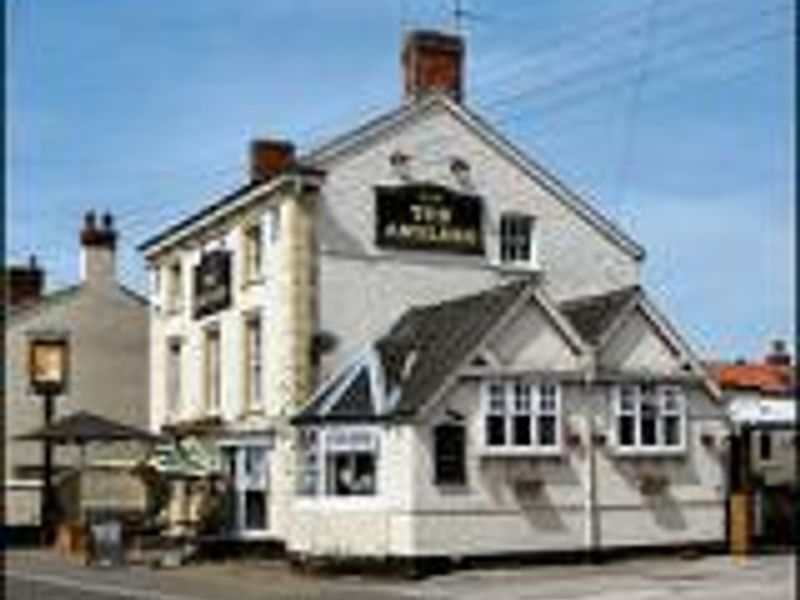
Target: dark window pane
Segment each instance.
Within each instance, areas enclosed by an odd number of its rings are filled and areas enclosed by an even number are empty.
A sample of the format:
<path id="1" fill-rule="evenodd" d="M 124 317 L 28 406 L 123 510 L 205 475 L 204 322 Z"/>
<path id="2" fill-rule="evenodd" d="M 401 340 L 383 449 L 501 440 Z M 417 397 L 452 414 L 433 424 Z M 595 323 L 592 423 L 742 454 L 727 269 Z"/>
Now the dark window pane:
<path id="1" fill-rule="evenodd" d="M 435 429 L 434 433 L 435 443 L 435 480 L 436 484 L 462 485 L 466 483 L 466 437 L 464 427 L 459 425 L 443 425 Z"/>
<path id="2" fill-rule="evenodd" d="M 557 444 L 556 425 L 556 417 L 552 415 L 543 415 L 538 418 L 538 443 L 542 446 L 553 446 Z"/>
<path id="3" fill-rule="evenodd" d="M 619 443 L 623 446 L 630 446 L 634 445 L 635 441 L 634 429 L 635 423 L 634 417 L 630 415 L 624 415 L 619 418 Z"/>
<path id="4" fill-rule="evenodd" d="M 652 401 L 644 400 L 641 405 L 641 444 L 644 446 L 653 446 L 657 444 L 657 411 Z"/>
<path id="5" fill-rule="evenodd" d="M 248 490 L 245 494 L 245 528 L 249 530 L 261 530 L 265 529 L 267 524 L 266 517 L 266 494 L 262 491 Z"/>
<path id="6" fill-rule="evenodd" d="M 665 416 L 663 421 L 664 425 L 664 443 L 668 446 L 679 446 L 681 441 L 680 428 L 680 418 L 676 415 L 671 415 L 669 416 Z"/>
<path id="7" fill-rule="evenodd" d="M 531 419 L 529 415 L 518 415 L 513 417 L 513 445 L 531 445 Z"/>
<path id="8" fill-rule="evenodd" d="M 487 428 L 486 437 L 488 445 L 493 446 L 503 445 L 506 443 L 505 434 L 505 417 L 491 415 L 487 417 L 486 424 Z"/>
<path id="9" fill-rule="evenodd" d="M 368 495 L 375 493 L 376 483 L 375 458 L 373 454 L 365 453 L 339 453 L 328 456 L 328 492 L 337 495 Z"/>
<path id="10" fill-rule="evenodd" d="M 772 456 L 772 440 L 770 432 L 761 432 L 760 437 L 760 458 L 763 460 L 770 460 Z"/>

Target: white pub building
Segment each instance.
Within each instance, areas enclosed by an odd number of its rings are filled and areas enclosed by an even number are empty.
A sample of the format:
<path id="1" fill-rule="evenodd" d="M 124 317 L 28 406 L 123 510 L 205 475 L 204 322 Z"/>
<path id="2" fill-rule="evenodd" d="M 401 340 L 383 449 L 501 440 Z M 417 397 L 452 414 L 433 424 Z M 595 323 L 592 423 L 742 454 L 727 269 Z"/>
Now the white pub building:
<path id="1" fill-rule="evenodd" d="M 717 390 L 679 334 L 648 298 L 639 281 L 645 252 L 637 243 L 466 107 L 462 95 L 463 41 L 456 36 L 418 30 L 406 36 L 402 56 L 405 96 L 401 106 L 297 158 L 288 142 L 258 141 L 251 145 L 251 178 L 245 185 L 141 245 L 152 277 L 151 360 L 152 427 L 172 433 L 212 454 L 230 483 L 232 506 L 226 528 L 234 538 L 279 540 L 295 555 L 386 559 L 593 551 L 626 547 L 719 543 L 726 537 L 723 443 L 727 430 Z"/>

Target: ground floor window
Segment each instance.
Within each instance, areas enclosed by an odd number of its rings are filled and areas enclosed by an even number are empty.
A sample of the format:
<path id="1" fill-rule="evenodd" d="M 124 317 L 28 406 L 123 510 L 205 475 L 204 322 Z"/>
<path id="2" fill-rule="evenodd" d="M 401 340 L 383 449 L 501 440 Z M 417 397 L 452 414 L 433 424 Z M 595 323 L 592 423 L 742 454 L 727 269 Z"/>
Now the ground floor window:
<path id="1" fill-rule="evenodd" d="M 491 449 L 510 448 L 522 450 L 529 449 L 557 449 L 560 443 L 560 387 L 556 383 L 531 381 L 524 379 L 499 379 L 488 382 L 484 388 L 484 446 Z"/>
<path id="2" fill-rule="evenodd" d="M 333 428 L 307 428 L 300 431 L 299 438 L 297 492 L 302 495 L 356 496 L 373 495 L 377 493 L 377 476 L 378 444 L 377 433 L 369 429 L 359 428 L 337 427 Z"/>
<path id="3" fill-rule="evenodd" d="M 617 445 L 624 449 L 675 449 L 683 447 L 685 442 L 686 403 L 680 388 L 670 385 L 657 385 L 646 383 L 621 385 L 616 389 L 615 409 L 616 415 L 616 433 Z"/>
<path id="4" fill-rule="evenodd" d="M 225 445 L 221 447 L 222 465 L 226 477 L 228 500 L 227 504 L 229 508 L 227 518 L 229 528 L 235 532 L 244 533 L 265 531 L 269 529 L 268 506 L 269 493 L 268 486 L 268 470 L 269 466 L 267 445 L 262 444 Z"/>

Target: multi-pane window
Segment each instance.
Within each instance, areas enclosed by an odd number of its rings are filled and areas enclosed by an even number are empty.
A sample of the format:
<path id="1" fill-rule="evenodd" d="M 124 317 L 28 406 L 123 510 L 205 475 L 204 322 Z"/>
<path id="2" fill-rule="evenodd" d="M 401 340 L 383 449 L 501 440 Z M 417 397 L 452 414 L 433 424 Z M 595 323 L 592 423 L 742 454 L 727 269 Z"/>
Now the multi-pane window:
<path id="1" fill-rule="evenodd" d="M 670 386 L 660 386 L 648 384 L 624 385 L 616 388 L 616 436 L 617 444 L 620 448 L 635 449 L 675 449 L 683 447 L 685 432 L 685 400 L 678 387 Z"/>
<path id="2" fill-rule="evenodd" d="M 485 431 L 484 438 L 485 446 L 489 448 L 557 448 L 560 443 L 560 390 L 557 384 L 546 382 L 537 382 L 515 379 L 493 381 L 487 384 L 485 390 Z"/>
<path id="3" fill-rule="evenodd" d="M 212 327 L 205 330 L 204 349 L 204 380 L 205 402 L 207 411 L 211 413 L 216 413 L 220 410 L 221 400 L 221 347 L 220 330 L 216 327 Z"/>
<path id="4" fill-rule="evenodd" d="M 182 309 L 184 300 L 183 295 L 183 275 L 181 263 L 178 260 L 170 264 L 168 268 L 167 297 L 167 310 L 171 312 L 178 312 Z"/>
<path id="5" fill-rule="evenodd" d="M 244 278 L 246 282 L 257 280 L 262 274 L 263 252 L 263 243 L 262 228 L 260 224 L 256 223 L 248 226 L 244 229 Z"/>
<path id="6" fill-rule="evenodd" d="M 434 429 L 434 480 L 437 485 L 466 485 L 466 434 L 464 425 L 454 424 L 441 424 Z"/>
<path id="7" fill-rule="evenodd" d="M 506 264 L 531 266 L 535 265 L 535 252 L 533 235 L 534 229 L 534 218 L 528 215 L 512 214 L 503 214 L 500 221 L 500 244 L 499 251 L 501 264 Z"/>
<path id="8" fill-rule="evenodd" d="M 301 431 L 299 440 L 297 492 L 302 495 L 358 496 L 376 495 L 377 491 L 377 438 L 375 433 L 357 428 L 327 429 L 308 429 Z"/>
<path id="9" fill-rule="evenodd" d="M 181 368 L 182 344 L 180 339 L 176 338 L 170 338 L 167 343 L 167 411 L 169 416 L 175 416 L 179 414 L 181 409 L 181 397 L 182 391 Z"/>
<path id="10" fill-rule="evenodd" d="M 263 406 L 263 358 L 262 325 L 260 315 L 256 313 L 248 315 L 245 319 L 245 325 L 244 329 L 245 337 L 245 411 L 260 410 Z"/>
<path id="11" fill-rule="evenodd" d="M 235 533 L 254 533 L 267 531 L 269 524 L 268 512 L 269 470 L 268 450 L 265 445 L 226 445 L 221 448 L 222 466 L 227 477 L 229 506 L 228 525 Z"/>
<path id="12" fill-rule="evenodd" d="M 297 483 L 298 493 L 302 495 L 316 495 L 319 491 L 319 485 L 321 474 L 321 461 L 320 457 L 321 453 L 319 437 L 319 432 L 315 429 L 306 429 L 300 431 L 299 437 L 298 468 L 298 479 Z"/>

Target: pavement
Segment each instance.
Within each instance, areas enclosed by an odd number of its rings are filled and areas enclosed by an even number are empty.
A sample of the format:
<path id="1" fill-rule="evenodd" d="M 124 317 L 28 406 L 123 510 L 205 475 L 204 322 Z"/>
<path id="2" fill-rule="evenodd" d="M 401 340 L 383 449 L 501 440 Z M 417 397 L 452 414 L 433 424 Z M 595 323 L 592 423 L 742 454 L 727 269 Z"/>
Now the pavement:
<path id="1" fill-rule="evenodd" d="M 624 560 L 598 565 L 549 565 L 463 570 L 418 581 L 354 576 L 311 576 L 293 572 L 280 562 L 248 561 L 196 564 L 170 569 L 155 569 L 143 566 L 116 568 L 87 567 L 49 550 L 19 550 L 6 552 L 6 595 L 13 600 L 51 599 L 68 600 L 152 599 L 157 600 L 270 600 L 274 599 L 311 600 L 393 600 L 410 599 L 443 600 L 666 600 L 678 597 L 684 600 L 787 600 L 795 597 L 795 557 L 783 554 L 754 557 L 743 560 L 725 556 L 708 556 L 690 560 L 671 557 Z"/>

